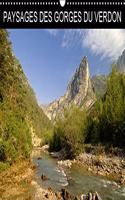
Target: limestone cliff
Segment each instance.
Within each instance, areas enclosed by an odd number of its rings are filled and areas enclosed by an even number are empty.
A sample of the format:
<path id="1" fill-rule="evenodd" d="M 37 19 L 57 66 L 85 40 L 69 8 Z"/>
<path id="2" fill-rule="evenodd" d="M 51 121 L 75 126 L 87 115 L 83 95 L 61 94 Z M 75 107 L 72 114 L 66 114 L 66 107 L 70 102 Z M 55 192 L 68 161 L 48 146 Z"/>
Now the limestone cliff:
<path id="1" fill-rule="evenodd" d="M 84 57 L 76 71 L 72 79 L 69 83 L 65 94 L 57 100 L 49 104 L 44 110 L 49 119 L 54 120 L 58 115 L 62 115 L 65 109 L 69 108 L 74 104 L 79 107 L 83 107 L 88 108 L 92 106 L 95 101 L 95 95 L 92 87 L 91 82 L 89 71 L 89 66 L 88 62 L 87 57 Z"/>
<path id="2" fill-rule="evenodd" d="M 120 57 L 119 55 L 119 57 L 117 63 L 117 67 L 118 71 L 123 72 L 121 73 L 125 73 L 125 49 Z"/>
<path id="3" fill-rule="evenodd" d="M 32 136 L 31 134 L 32 138 L 32 143 L 33 147 L 41 147 L 42 141 L 42 139 L 37 136 L 33 127 L 34 126 L 30 127 L 30 129 Z"/>
<path id="4" fill-rule="evenodd" d="M 107 76 L 105 75 L 94 75 L 91 79 L 94 90 L 97 97 L 99 97 L 99 98 L 104 96 L 106 92 L 107 88 Z"/>

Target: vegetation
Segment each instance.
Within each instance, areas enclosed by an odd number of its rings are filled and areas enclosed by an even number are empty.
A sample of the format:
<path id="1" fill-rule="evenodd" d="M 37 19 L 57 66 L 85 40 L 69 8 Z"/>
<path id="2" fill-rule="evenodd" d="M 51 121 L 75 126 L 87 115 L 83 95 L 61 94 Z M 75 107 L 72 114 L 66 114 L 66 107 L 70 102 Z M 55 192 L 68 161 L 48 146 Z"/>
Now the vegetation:
<path id="1" fill-rule="evenodd" d="M 57 120 L 53 130 L 50 122 L 37 103 L 35 95 L 26 78 L 19 62 L 12 53 L 11 44 L 9 40 L 7 31 L 1 29 L 0 32 L 0 169 L 3 170 L 7 168 L 11 163 L 22 157 L 28 158 L 32 147 L 31 135 L 33 130 L 39 137 L 43 138 L 43 143 L 50 143 L 50 150 L 57 151 L 63 150 L 67 158 L 72 158 L 79 154 L 83 149 L 85 143 L 100 144 L 104 146 L 108 145 L 110 146 L 124 148 L 125 140 L 125 75 L 118 73 L 115 66 L 112 71 L 106 79 L 107 83 L 106 82 L 107 89 L 104 96 L 99 98 L 93 107 L 88 111 L 78 109 L 74 106 L 69 110 L 65 111 L 63 118 Z"/>
<path id="2" fill-rule="evenodd" d="M 62 149 L 64 149 L 66 157 L 71 158 L 75 157 L 76 155 L 80 153 L 83 148 L 83 143 L 85 139 L 86 130 L 86 115 L 85 111 L 81 111 L 81 110 L 75 107 L 74 107 L 70 110 L 65 111 L 63 119 L 59 119 L 56 124 L 54 130 L 53 138 L 50 143 L 50 150 L 53 150 L 58 151 Z"/>
<path id="3" fill-rule="evenodd" d="M 50 144 L 50 149 L 55 150 L 59 150 L 64 149 L 66 153 L 67 157 L 73 157 L 77 155 L 81 151 L 83 151 L 84 145 L 85 143 L 88 144 L 90 143 L 96 145 L 100 144 L 104 146 L 110 146 L 124 148 L 125 140 L 125 75 L 117 72 L 116 67 L 113 67 L 112 71 L 107 78 L 107 90 L 105 94 L 102 98 L 99 98 L 93 107 L 87 113 L 76 108 L 69 110 L 62 120 L 58 120 L 55 126 L 54 131 L 53 138 Z"/>
<path id="4" fill-rule="evenodd" d="M 19 62 L 13 54 L 10 41 L 9 40 L 7 31 L 1 29 L 0 32 L 0 167 L 4 170 L 5 166 L 13 162 L 17 159 L 22 156 L 26 158 L 29 157 L 32 146 L 31 135 L 31 126 L 36 134 L 40 137 L 42 137 L 43 132 L 48 132 L 50 128 L 50 123 L 48 119 L 44 114 L 41 108 L 38 106 L 35 95 L 26 78 L 24 74 L 21 66 Z"/>
<path id="5" fill-rule="evenodd" d="M 95 107 L 92 110 L 89 116 L 88 125 L 88 134 L 86 142 L 89 142 L 96 143 L 100 142 L 104 144 L 107 144 L 123 148 L 124 147 L 125 139 L 125 75 L 117 72 L 116 67 L 114 67 L 111 73 L 108 78 L 107 83 L 107 91 L 104 97 L 96 103 Z"/>

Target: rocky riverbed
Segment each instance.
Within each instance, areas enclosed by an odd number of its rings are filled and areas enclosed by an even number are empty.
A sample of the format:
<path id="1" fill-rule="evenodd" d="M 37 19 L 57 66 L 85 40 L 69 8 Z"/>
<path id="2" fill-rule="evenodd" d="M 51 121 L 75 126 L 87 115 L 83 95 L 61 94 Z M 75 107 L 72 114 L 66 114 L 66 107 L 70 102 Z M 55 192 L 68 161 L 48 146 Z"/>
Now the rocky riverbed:
<path id="1" fill-rule="evenodd" d="M 44 170 L 43 168 L 46 168 L 44 161 L 43 155 L 41 153 L 41 149 L 38 150 L 39 153 L 36 158 L 37 158 L 37 163 L 35 167 L 30 161 L 21 160 L 10 167 L 10 169 L 2 173 L 0 177 L 0 200 L 17 200 L 15 199 L 22 200 L 63 200 L 84 200 L 88 199 L 95 200 L 105 199 L 103 195 L 97 188 L 99 195 L 96 191 L 96 185 L 93 192 L 88 192 L 84 189 L 85 190 L 80 189 L 79 195 L 73 195 L 72 189 L 72 185 L 66 189 L 67 188 L 60 185 L 59 189 L 55 190 L 54 187 L 52 190 L 51 183 L 55 185 L 58 184 L 67 185 L 66 180 L 72 184 L 73 180 L 69 181 L 69 178 L 65 172 L 68 168 L 68 171 L 72 171 L 72 167 L 76 164 L 80 165 L 81 169 L 85 169 L 90 173 L 99 176 L 104 177 L 108 177 L 115 180 L 120 184 L 125 184 L 125 160 L 123 156 L 119 157 L 121 156 L 96 155 L 92 153 L 83 153 L 79 155 L 76 159 L 72 160 L 61 160 L 62 158 L 61 152 L 57 153 L 51 153 L 51 156 L 47 160 L 47 166 L 51 165 L 48 171 L 57 170 L 59 174 L 63 172 L 63 175 L 60 175 L 61 181 L 57 179 L 54 180 L 55 183 L 47 173 L 44 174 L 50 178 L 49 182 L 47 179 L 45 181 L 41 179 L 42 174 L 41 172 L 39 176 L 40 182 L 34 176 L 34 171 L 36 174 L 41 166 L 40 172 Z M 108 181 L 102 179 L 102 183 L 106 189 L 112 185 L 113 190 L 117 189 L 118 192 L 122 191 L 122 185 L 120 190 L 120 187 L 117 183 Z M 49 154 L 47 146 L 42 148 L 42 152 Z M 93 182 L 94 184 L 94 179 L 90 177 L 90 183 Z M 50 183 L 47 187 L 43 187 L 43 185 L 47 185 L 46 181 Z M 55 171 L 53 175 L 55 179 L 57 171 Z M 73 187 L 81 187 L 76 183 Z M 54 159 L 51 163 L 51 158 L 53 155 Z M 62 181 L 62 179 L 65 179 L 65 184 Z M 86 181 L 84 178 L 80 181 Z M 56 166 L 56 168 L 52 169 L 53 166 Z M 76 172 L 77 177 L 79 172 Z M 42 166 L 39 165 L 42 164 Z M 98 184 L 98 179 L 97 182 Z"/>
<path id="2" fill-rule="evenodd" d="M 22 161 L 15 164 L 7 171 L 3 172 L 0 177 L 0 199 L 3 200 L 42 200 L 85 200 L 90 198 L 91 200 L 96 199 L 108 199 L 103 196 L 109 187 L 110 188 L 117 192 L 118 195 L 122 195 L 121 199 L 124 199 L 124 187 L 120 186 L 120 184 L 125 184 L 125 161 L 124 157 L 103 155 L 97 155 L 90 153 L 84 153 L 79 155 L 76 159 L 72 160 L 61 160 L 62 158 L 61 152 L 59 153 L 51 153 L 50 157 L 47 148 L 43 148 L 41 153 L 41 149 L 37 150 L 36 161 L 36 167 L 32 165 L 31 161 Z M 109 181 L 102 178 L 97 178 L 97 180 L 92 176 L 90 174 L 95 174 L 95 177 L 107 177 L 118 181 L 116 182 Z M 50 172 L 45 174 L 48 178 L 45 180 L 42 179 L 42 173 L 44 173 L 44 169 L 46 169 Z M 66 172 L 67 171 L 71 172 L 72 178 L 75 178 L 76 183 L 68 179 L 70 178 Z M 88 170 L 89 175 L 85 171 L 85 177 L 84 174 L 80 174 L 82 169 Z M 74 171 L 73 166 L 79 165 L 81 169 L 77 169 Z M 37 179 L 35 174 L 34 178 L 34 171 L 39 177 L 39 182 Z M 76 190 L 75 192 L 79 191 L 78 195 L 74 194 L 74 189 Z M 88 192 L 93 188 L 93 192 Z M 55 189 L 53 188 L 57 186 L 61 185 Z M 91 186 L 88 188 L 87 183 Z M 100 193 L 103 188 L 104 192 Z M 74 173 L 72 175 L 72 168 Z M 95 192 L 98 190 L 99 194 Z M 53 155 L 54 159 L 51 159 Z M 36 173 L 39 171 L 40 169 L 40 173 Z M 82 181 L 79 183 L 76 181 Z M 69 185 L 67 186 L 67 180 Z M 84 190 L 81 190 L 83 186 Z M 82 179 L 79 177 L 83 176 Z M 96 194 L 98 197 L 95 198 Z M 64 184 L 66 187 L 63 187 Z M 93 187 L 94 183 L 95 187 Z M 75 188 L 78 187 L 78 189 Z"/>
<path id="3" fill-rule="evenodd" d="M 32 184 L 37 188 L 39 192 L 36 192 L 37 196 L 36 200 L 38 200 L 41 198 L 37 195 L 43 195 L 41 199 L 47 199 L 54 200 L 63 199 L 61 195 L 62 189 L 66 189 L 67 196 L 68 200 L 80 199 L 89 199 L 88 196 L 89 196 L 91 200 L 96 199 L 95 196 L 96 190 L 100 197 L 98 199 L 102 199 L 106 200 L 108 199 L 115 200 L 119 200 L 117 199 L 123 200 L 125 196 L 125 189 L 124 185 L 121 185 L 117 175 L 111 176 L 110 172 L 109 175 L 105 174 L 106 168 L 107 167 L 113 168 L 112 171 L 114 170 L 113 164 L 118 167 L 118 165 L 120 169 L 123 173 L 123 166 L 124 160 L 117 156 L 113 156 L 113 159 L 109 156 L 96 155 L 91 153 L 84 153 L 79 155 L 76 159 L 72 160 L 63 160 L 62 157 L 61 152 L 57 153 L 50 153 L 47 151 L 42 151 L 38 150 L 40 151 L 36 151 L 36 156 L 34 153 L 34 160 L 37 166 L 36 175 L 35 174 L 36 179 L 36 183 Z M 103 174 L 98 173 L 97 169 L 99 170 L 104 169 Z M 104 165 L 105 163 L 105 167 L 101 167 Z M 116 182 L 116 177 L 118 182 Z M 71 193 L 67 193 L 68 191 Z M 117 161 L 118 158 L 118 163 Z M 94 170 L 96 171 L 91 171 Z"/>
<path id="4" fill-rule="evenodd" d="M 33 198 L 35 200 L 48 200 L 46 199 L 51 200 L 102 200 L 98 193 L 96 192 L 90 192 L 87 194 L 83 194 L 80 196 L 75 196 L 71 194 L 64 188 L 61 189 L 61 191 L 56 192 L 51 189 L 53 188 L 49 187 L 48 189 L 44 189 L 38 185 L 39 184 L 35 181 L 31 181 L 33 182 L 31 183 L 35 189 L 35 192 Z"/>
<path id="5" fill-rule="evenodd" d="M 112 156 L 109 157 L 108 155 L 95 155 L 91 153 L 81 153 L 76 159 L 72 160 L 59 160 L 58 163 L 59 166 L 63 166 L 69 168 L 73 167 L 72 166 L 72 164 L 76 163 L 80 165 L 87 170 L 93 174 L 101 176 L 110 178 L 115 180 L 119 183 L 125 185 L 125 159 L 124 157 Z"/>

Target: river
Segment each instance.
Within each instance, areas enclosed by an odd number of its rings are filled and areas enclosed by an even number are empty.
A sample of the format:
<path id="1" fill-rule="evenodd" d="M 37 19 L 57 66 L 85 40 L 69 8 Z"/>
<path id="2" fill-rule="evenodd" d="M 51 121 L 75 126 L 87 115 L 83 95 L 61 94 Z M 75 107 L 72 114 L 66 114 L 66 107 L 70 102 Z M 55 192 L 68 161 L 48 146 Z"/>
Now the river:
<path id="1" fill-rule="evenodd" d="M 34 150 L 32 156 L 33 162 L 38 166 L 36 172 L 36 178 L 37 182 L 42 188 L 46 188 L 50 187 L 57 191 L 64 187 L 69 190 L 72 194 L 77 195 L 85 194 L 90 191 L 96 191 L 99 193 L 103 200 L 125 200 L 125 187 L 117 184 L 116 182 L 109 180 L 106 179 L 99 176 L 95 176 L 84 170 L 83 168 L 76 164 L 74 164 L 70 170 L 66 171 L 65 172 L 63 168 L 60 168 L 57 164 L 57 160 L 51 157 L 50 155 L 39 150 Z M 46 181 L 41 181 L 41 175 L 44 174 L 50 179 Z M 39 157 L 43 158 L 38 160 L 38 156 Z M 67 179 L 68 176 L 68 181 Z"/>

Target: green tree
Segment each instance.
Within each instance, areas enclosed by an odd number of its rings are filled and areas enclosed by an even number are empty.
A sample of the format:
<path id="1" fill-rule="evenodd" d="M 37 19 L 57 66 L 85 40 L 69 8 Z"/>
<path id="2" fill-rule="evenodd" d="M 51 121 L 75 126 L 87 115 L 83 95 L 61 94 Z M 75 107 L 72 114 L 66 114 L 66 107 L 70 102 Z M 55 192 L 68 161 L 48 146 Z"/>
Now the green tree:
<path id="1" fill-rule="evenodd" d="M 105 95 L 102 99 L 97 101 L 94 107 L 91 111 L 89 115 L 88 126 L 87 130 L 88 130 L 86 141 L 87 142 L 97 143 L 100 142 L 104 144 L 109 144 L 115 146 L 124 147 L 125 139 L 125 75 L 120 73 L 117 71 L 115 66 L 114 66 L 111 73 L 109 74 L 107 82 L 107 91 Z"/>
<path id="2" fill-rule="evenodd" d="M 64 116 L 63 118 L 58 120 L 55 126 L 54 130 L 54 134 L 53 139 L 50 144 L 50 148 L 54 150 L 58 151 L 62 149 L 65 151 L 66 157 L 71 158 L 75 157 L 78 154 L 83 150 L 83 145 L 85 137 L 86 131 L 86 112 L 79 109 L 75 107 L 73 107 L 69 110 L 65 111 Z"/>

